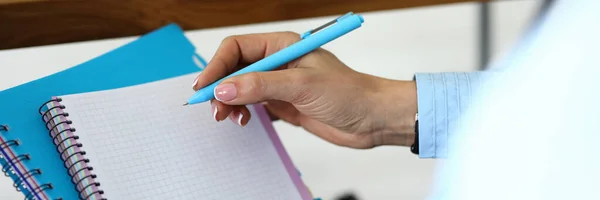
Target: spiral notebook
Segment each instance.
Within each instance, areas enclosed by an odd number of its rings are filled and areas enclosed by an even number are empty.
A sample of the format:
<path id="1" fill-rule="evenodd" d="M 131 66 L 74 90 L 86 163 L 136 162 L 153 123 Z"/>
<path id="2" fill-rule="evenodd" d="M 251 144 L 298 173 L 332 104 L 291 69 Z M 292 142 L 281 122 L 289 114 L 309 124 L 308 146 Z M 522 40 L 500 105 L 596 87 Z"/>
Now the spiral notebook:
<path id="1" fill-rule="evenodd" d="M 58 96 L 50 100 L 40 110 L 52 139 L 65 163 L 66 167 L 84 196 L 94 196 L 98 199 L 284 199 L 311 199 L 278 138 L 262 105 L 253 105 L 249 107 L 252 118 L 246 126 L 241 127 L 230 121 L 216 122 L 213 118 L 210 102 L 189 106 L 181 106 L 193 92 L 190 88 L 190 81 L 196 77 L 192 74 L 146 84 L 118 89 L 104 91 Z M 92 173 L 86 170 L 94 168 Z"/>
<path id="2" fill-rule="evenodd" d="M 291 162 L 269 123 L 264 124 L 264 110 L 259 106 L 252 106 L 252 112 L 256 115 L 252 125 L 242 133 L 263 136 L 261 140 L 230 140 L 233 151 L 207 152 L 189 152 L 200 147 L 220 144 L 216 137 L 199 139 L 200 135 L 173 135 L 174 131 L 186 126 L 161 127 L 161 135 L 156 135 L 156 131 L 145 131 L 157 137 L 145 137 L 134 128 L 155 127 L 163 122 L 142 127 L 144 120 L 165 120 L 182 115 L 175 112 L 152 118 L 148 115 L 136 115 L 131 118 L 122 116 L 134 113 L 157 113 L 150 108 L 140 109 L 130 102 L 137 98 L 118 98 L 118 93 L 140 87 L 140 96 L 147 85 L 168 83 L 178 79 L 187 79 L 185 89 L 189 93 L 190 74 L 197 74 L 206 64 L 202 58 L 194 53 L 195 49 L 177 25 L 171 24 L 143 36 L 119 48 L 67 70 L 0 92 L 0 163 L 3 173 L 12 179 L 16 190 L 22 192 L 26 199 L 60 200 L 83 199 L 163 199 L 167 194 L 169 199 L 213 199 L 225 195 L 236 195 L 221 191 L 234 185 L 245 185 L 240 193 L 254 198 L 268 199 L 274 195 L 286 195 L 309 200 L 308 192 L 293 169 Z M 251 151 L 243 151 L 233 145 L 246 145 L 255 147 L 253 141 L 267 146 L 264 136 L 268 136 L 269 145 L 277 154 L 279 161 L 268 173 L 248 167 L 276 161 L 272 151 L 268 157 L 247 158 Z M 251 193 L 259 184 L 254 180 L 263 177 L 276 177 L 269 181 L 281 184 L 281 191 L 261 194 Z M 189 125 L 204 125 L 206 130 L 228 130 L 235 127 L 228 125 L 208 125 L 202 120 Z M 202 104 L 188 109 L 197 109 L 197 117 L 206 112 Z M 236 158 L 252 164 L 246 166 L 234 165 Z M 98 98 L 91 99 L 81 98 L 97 94 L 105 94 Z M 212 163 L 205 163 L 203 159 L 218 160 Z M 169 104 L 154 104 L 155 109 Z M 241 133 L 239 128 L 227 134 Z M 124 123 L 132 119 L 139 119 L 135 122 Z M 59 101 L 53 96 L 59 96 L 63 101 Z M 152 98 L 165 97 L 155 94 Z M 188 142 L 183 145 L 178 142 Z"/>
<path id="3" fill-rule="evenodd" d="M 180 28 L 173 23 L 140 37 L 129 43 L 81 64 L 68 69 L 0 92 L 0 159 L 3 174 L 13 179 L 16 190 L 22 192 L 26 199 L 85 199 L 75 186 L 76 181 L 70 176 L 51 139 L 37 110 L 46 100 L 55 95 L 104 90 L 140 84 L 200 71 L 203 64 L 201 57 L 195 54 L 195 48 L 187 39 Z"/>

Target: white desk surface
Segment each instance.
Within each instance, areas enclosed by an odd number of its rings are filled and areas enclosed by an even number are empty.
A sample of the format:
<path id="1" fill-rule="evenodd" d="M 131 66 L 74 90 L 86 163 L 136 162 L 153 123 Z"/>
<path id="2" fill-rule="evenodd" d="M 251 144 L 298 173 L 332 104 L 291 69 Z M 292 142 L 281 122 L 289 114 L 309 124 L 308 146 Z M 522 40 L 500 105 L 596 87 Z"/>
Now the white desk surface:
<path id="1" fill-rule="evenodd" d="M 476 5 L 472 3 L 454 5 L 380 12 L 364 13 L 365 22 L 362 28 L 323 47 L 333 52 L 344 62 L 358 71 L 393 79 L 411 79 L 414 72 L 471 71 L 476 68 Z M 277 121 L 275 127 L 294 162 L 302 173 L 304 180 L 316 196 L 326 199 L 332 199 L 344 191 L 353 191 L 362 199 L 424 199 L 432 182 L 435 160 L 420 160 L 405 147 L 384 147 L 368 150 L 356 150 L 340 147 L 324 142 L 303 130 Z M 109 51 L 135 39 L 135 37 L 122 38 L 0 51 L 0 91 L 71 67 Z M 223 38 L 230 35 L 249 33 L 279 31 L 293 31 L 301 33 L 324 23 L 336 16 L 281 22 L 192 31 L 187 31 L 186 34 L 196 47 L 198 53 L 207 59 L 211 58 Z M 496 12 L 494 32 L 495 50 L 500 53 L 516 38 L 537 4 L 533 1 L 498 2 L 495 10 L 507 10 L 511 12 Z M 22 195 L 14 190 L 9 178 L 0 177 L 0 200 L 23 199 Z"/>

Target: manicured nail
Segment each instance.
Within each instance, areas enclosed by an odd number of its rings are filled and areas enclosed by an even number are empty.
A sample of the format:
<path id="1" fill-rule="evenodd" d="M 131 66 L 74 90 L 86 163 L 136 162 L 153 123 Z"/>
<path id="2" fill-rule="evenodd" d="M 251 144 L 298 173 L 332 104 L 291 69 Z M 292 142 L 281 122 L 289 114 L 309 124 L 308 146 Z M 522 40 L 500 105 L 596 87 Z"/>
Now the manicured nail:
<path id="1" fill-rule="evenodd" d="M 243 126 L 242 123 L 243 114 L 241 112 L 238 117 L 237 123 L 239 124 L 237 125 Z"/>
<path id="2" fill-rule="evenodd" d="M 216 106 L 217 105 L 213 103 L 212 105 L 213 115 L 214 120 L 218 122 L 217 118 L 216 118 L 218 111 L 218 107 Z"/>
<path id="3" fill-rule="evenodd" d="M 235 122 L 234 116 L 235 118 L 235 112 L 233 112 L 229 114 L 228 118 L 233 122 Z"/>
<path id="4" fill-rule="evenodd" d="M 224 83 L 226 84 L 221 84 L 216 87 L 214 92 L 215 94 L 215 98 L 220 101 L 223 102 L 225 102 L 230 101 L 235 99 L 237 95 L 237 90 L 234 84 L 232 83 Z"/>
<path id="5" fill-rule="evenodd" d="M 194 81 L 192 85 L 192 86 L 194 89 L 199 80 L 199 77 L 197 77 Z"/>

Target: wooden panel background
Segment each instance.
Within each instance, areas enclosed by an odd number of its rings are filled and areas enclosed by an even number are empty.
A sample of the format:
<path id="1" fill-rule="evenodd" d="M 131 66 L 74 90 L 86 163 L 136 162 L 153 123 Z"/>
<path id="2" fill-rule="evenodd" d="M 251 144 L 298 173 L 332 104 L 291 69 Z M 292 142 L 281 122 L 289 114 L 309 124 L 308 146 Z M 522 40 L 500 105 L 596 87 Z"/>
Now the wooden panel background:
<path id="1" fill-rule="evenodd" d="M 109 38 L 137 35 L 143 34 L 169 23 L 176 23 L 186 30 L 285 20 L 332 15 L 340 15 L 349 11 L 362 12 L 464 2 L 470 0 L 0 0 L 0 49 L 6 49 Z"/>

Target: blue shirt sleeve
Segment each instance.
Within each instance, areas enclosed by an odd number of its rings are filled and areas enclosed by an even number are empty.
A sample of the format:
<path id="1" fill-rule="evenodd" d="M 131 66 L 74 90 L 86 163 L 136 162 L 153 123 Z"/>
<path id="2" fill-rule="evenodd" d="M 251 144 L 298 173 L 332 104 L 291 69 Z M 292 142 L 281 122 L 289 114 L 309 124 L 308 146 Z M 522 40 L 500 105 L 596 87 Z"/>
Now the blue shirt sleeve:
<path id="1" fill-rule="evenodd" d="M 415 79 L 417 87 L 419 131 L 419 158 L 443 158 L 447 157 L 448 151 L 448 140 L 453 129 L 457 128 L 457 122 L 462 112 L 463 114 L 470 104 L 471 98 L 479 87 L 483 80 L 494 72 L 446 72 L 442 73 L 416 73 Z"/>

